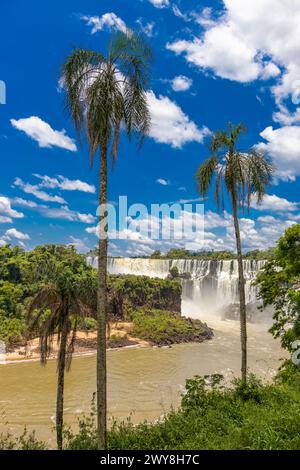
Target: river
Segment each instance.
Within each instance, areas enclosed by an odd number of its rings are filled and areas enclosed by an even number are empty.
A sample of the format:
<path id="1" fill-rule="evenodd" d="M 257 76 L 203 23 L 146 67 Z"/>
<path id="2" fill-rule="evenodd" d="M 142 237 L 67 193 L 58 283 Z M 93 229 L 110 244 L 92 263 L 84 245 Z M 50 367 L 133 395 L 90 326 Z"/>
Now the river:
<path id="1" fill-rule="evenodd" d="M 238 322 L 231 320 L 222 321 L 212 316 L 206 320 L 214 329 L 214 339 L 200 344 L 183 344 L 167 348 L 122 349 L 108 352 L 108 383 L 109 415 L 121 419 L 126 419 L 131 413 L 133 422 L 139 422 L 145 419 L 153 420 L 161 416 L 173 406 L 178 406 L 181 394 L 184 389 L 185 379 L 197 375 L 221 373 L 229 380 L 240 371 L 240 344 Z M 49 361 L 46 367 L 41 367 L 38 362 L 26 362 L 15 364 L 0 365 L 0 406 L 1 420 L 0 431 L 9 429 L 14 433 L 21 433 L 25 425 L 30 429 L 36 429 L 38 437 L 53 444 L 54 440 L 53 432 L 56 394 L 56 361 Z M 74 426 L 82 413 L 90 410 L 92 396 L 95 391 L 95 355 L 74 358 L 71 371 L 67 374 L 65 390 L 65 422 Z M 284 354 L 278 342 L 268 333 L 266 324 L 249 324 L 249 364 L 251 371 L 268 380 L 274 375 Z"/>

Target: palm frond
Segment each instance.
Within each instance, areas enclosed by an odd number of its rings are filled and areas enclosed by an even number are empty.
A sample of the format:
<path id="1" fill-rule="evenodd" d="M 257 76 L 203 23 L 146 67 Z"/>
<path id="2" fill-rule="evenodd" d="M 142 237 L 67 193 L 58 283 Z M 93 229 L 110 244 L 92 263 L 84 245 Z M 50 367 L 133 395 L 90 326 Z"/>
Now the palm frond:
<path id="1" fill-rule="evenodd" d="M 84 122 L 85 100 L 86 91 L 95 78 L 102 74 L 105 61 L 103 56 L 99 53 L 91 51 L 79 49 L 75 49 L 62 67 L 61 81 L 67 92 L 66 95 L 66 106 L 75 125 L 79 138 L 81 138 L 81 133 L 83 129 Z"/>
<path id="2" fill-rule="evenodd" d="M 214 155 L 209 158 L 199 167 L 197 172 L 196 175 L 196 179 L 199 192 L 202 197 L 206 197 L 208 190 L 213 178 L 213 176 L 217 168 L 218 163 L 218 158 Z"/>

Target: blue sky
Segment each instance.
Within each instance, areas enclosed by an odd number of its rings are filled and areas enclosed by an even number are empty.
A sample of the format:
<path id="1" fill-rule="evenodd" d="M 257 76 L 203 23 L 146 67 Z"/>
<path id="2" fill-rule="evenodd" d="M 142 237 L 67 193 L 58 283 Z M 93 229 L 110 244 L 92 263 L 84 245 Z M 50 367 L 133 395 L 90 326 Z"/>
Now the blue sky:
<path id="1" fill-rule="evenodd" d="M 241 0 L 208 1 L 182 0 L 73 0 L 44 2 L 15 0 L 2 5 L 0 37 L 0 79 L 6 83 L 6 105 L 0 104 L 0 148 L 2 163 L 0 194 L 0 245 L 18 243 L 28 248 L 43 243 L 74 243 L 81 252 L 91 248 L 97 243 L 94 233 L 99 168 L 89 169 L 86 144 L 80 147 L 72 124 L 64 109 L 64 95 L 59 86 L 60 67 L 74 46 L 105 51 L 110 34 L 115 29 L 131 28 L 143 31 L 152 47 L 155 59 L 148 98 L 152 116 L 152 129 L 140 153 L 134 143 L 129 144 L 123 135 L 116 168 L 110 174 L 109 199 L 116 202 L 121 195 L 127 195 L 129 202 L 147 204 L 194 199 L 198 198 L 194 178 L 197 167 L 208 155 L 209 132 L 225 127 L 228 121 L 247 124 L 248 132 L 241 142 L 241 150 L 257 145 L 271 156 L 276 166 L 276 178 L 262 206 L 243 216 L 241 223 L 244 249 L 264 248 L 273 245 L 286 228 L 299 220 L 300 132 L 300 44 L 299 37 L 300 7 L 292 0 L 254 0 L 241 6 Z M 198 248 L 217 249 L 234 249 L 234 243 L 229 205 L 225 214 L 217 213 L 212 193 L 205 202 L 205 242 Z M 159 242 L 148 239 L 139 241 L 129 233 L 129 240 L 111 243 L 111 254 L 144 255 L 156 248 L 168 249 L 172 246 L 181 246 L 181 242 Z"/>

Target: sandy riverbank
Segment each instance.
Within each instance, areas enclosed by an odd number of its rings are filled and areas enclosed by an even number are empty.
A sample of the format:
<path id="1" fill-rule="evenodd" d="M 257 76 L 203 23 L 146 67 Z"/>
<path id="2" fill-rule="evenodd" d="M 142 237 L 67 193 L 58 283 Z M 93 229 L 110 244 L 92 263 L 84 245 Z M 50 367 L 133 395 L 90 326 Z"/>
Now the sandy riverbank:
<path id="1" fill-rule="evenodd" d="M 110 324 L 110 334 L 107 340 L 107 349 L 112 349 L 140 347 L 147 347 L 151 346 L 149 342 L 130 336 L 134 324 L 127 322 L 120 322 Z M 3 362 L 8 363 L 13 363 L 27 361 L 36 361 L 40 360 L 39 345 L 39 338 L 34 338 L 27 343 L 27 345 L 19 345 L 15 347 L 10 347 L 3 356 Z M 74 356 L 82 356 L 92 354 L 96 351 L 96 345 L 97 335 L 96 331 L 84 332 L 80 330 L 77 334 L 74 351 Z M 55 335 L 53 341 L 52 352 L 48 359 L 56 359 L 58 351 L 57 335 Z"/>

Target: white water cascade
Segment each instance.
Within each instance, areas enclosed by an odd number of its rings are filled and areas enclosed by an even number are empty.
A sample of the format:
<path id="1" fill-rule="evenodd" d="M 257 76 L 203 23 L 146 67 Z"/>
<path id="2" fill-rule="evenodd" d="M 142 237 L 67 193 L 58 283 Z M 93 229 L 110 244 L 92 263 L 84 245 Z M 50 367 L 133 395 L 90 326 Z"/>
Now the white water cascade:
<path id="1" fill-rule="evenodd" d="M 166 278 L 169 274 L 171 268 L 176 267 L 181 275 L 185 275 L 187 279 L 183 280 L 182 314 L 193 316 L 200 318 L 209 315 L 227 311 L 235 312 L 231 307 L 237 305 L 239 301 L 238 284 L 238 267 L 237 260 L 211 260 L 189 259 L 178 259 L 174 260 L 168 259 L 124 258 L 110 258 L 108 261 L 108 271 L 112 274 L 124 274 L 143 275 L 151 277 Z M 258 272 L 263 268 L 265 261 L 243 260 L 244 267 L 246 298 L 249 312 L 256 316 L 258 315 L 257 308 L 257 287 L 252 284 L 255 279 Z M 97 268 L 97 258 L 88 257 L 87 262 Z"/>

